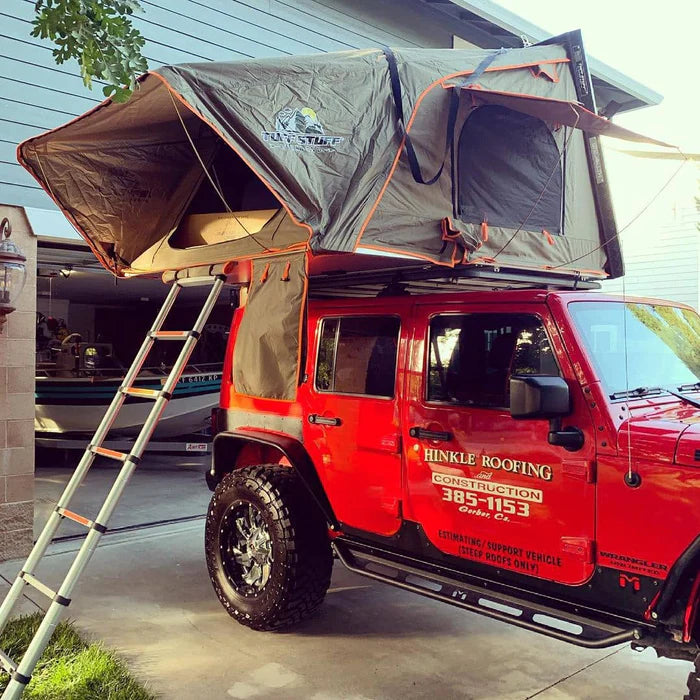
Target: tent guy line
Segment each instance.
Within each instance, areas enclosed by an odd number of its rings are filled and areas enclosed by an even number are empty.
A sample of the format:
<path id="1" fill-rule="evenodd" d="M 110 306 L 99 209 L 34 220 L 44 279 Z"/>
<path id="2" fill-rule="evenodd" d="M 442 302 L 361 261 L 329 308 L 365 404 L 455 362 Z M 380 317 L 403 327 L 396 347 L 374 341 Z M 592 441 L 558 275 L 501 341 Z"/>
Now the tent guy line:
<path id="1" fill-rule="evenodd" d="M 635 215 L 621 228 L 616 232 L 614 236 L 601 243 L 596 250 L 602 248 L 607 244 L 616 238 L 620 238 L 621 234 L 643 215 L 656 200 L 667 188 L 680 172 L 687 162 L 694 159 L 685 157 L 678 167 L 661 187 Z M 560 265 L 554 266 L 553 269 L 567 267 L 571 264 L 590 255 L 594 250 L 579 257 L 565 262 Z M 677 152 L 682 153 L 679 148 Z M 624 275 L 623 277 L 623 285 L 624 283 Z"/>

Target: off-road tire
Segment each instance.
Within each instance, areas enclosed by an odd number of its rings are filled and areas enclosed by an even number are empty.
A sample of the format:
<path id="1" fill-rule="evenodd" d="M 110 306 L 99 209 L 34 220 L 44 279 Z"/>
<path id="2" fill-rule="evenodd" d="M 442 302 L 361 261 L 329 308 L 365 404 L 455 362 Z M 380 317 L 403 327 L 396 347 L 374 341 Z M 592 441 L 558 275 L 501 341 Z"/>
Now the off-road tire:
<path id="1" fill-rule="evenodd" d="M 290 468 L 277 465 L 261 465 L 239 469 L 225 476 L 215 489 L 208 510 L 205 533 L 205 545 L 208 570 L 215 592 L 227 612 L 240 623 L 257 630 L 279 630 L 296 624 L 310 616 L 322 602 L 330 583 L 333 560 L 326 522 L 297 475 Z M 272 547 L 272 561 L 268 580 L 257 594 L 241 594 L 226 569 L 222 555 L 231 522 L 223 519 L 235 508 L 240 508 L 241 503 L 250 503 L 259 510 L 270 534 Z"/>
<path id="2" fill-rule="evenodd" d="M 688 676 L 687 684 L 689 692 L 684 698 L 684 700 L 700 700 L 700 655 L 699 653 L 694 662 L 694 669 Z"/>

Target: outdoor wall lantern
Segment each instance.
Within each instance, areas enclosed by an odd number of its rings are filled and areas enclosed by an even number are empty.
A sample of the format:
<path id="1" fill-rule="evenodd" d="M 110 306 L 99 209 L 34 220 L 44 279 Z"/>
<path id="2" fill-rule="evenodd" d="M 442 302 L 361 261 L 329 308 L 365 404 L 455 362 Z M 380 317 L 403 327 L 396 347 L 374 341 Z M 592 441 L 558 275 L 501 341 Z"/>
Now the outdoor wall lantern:
<path id="1" fill-rule="evenodd" d="M 3 218 L 0 222 L 0 316 L 4 316 L 15 310 L 13 305 L 21 292 L 25 282 L 26 274 L 26 258 L 16 244 L 10 240 L 12 228 L 8 218 Z"/>

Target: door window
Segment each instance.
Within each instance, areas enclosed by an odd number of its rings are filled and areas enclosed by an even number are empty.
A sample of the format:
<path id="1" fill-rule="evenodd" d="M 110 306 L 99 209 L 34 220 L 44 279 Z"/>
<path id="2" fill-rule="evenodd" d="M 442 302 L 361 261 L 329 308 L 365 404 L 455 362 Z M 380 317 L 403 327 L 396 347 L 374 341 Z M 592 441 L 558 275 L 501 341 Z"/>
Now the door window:
<path id="1" fill-rule="evenodd" d="M 319 347 L 315 381 L 317 391 L 343 394 L 362 395 L 390 398 L 394 396 L 398 337 L 400 324 L 399 318 L 387 316 L 323 318 Z"/>
<path id="2" fill-rule="evenodd" d="M 427 401 L 496 408 L 506 408 L 509 404 L 509 380 L 512 375 L 535 375 L 558 376 L 559 370 L 543 325 L 537 317 L 526 314 L 484 314 L 434 316 L 430 323 Z"/>

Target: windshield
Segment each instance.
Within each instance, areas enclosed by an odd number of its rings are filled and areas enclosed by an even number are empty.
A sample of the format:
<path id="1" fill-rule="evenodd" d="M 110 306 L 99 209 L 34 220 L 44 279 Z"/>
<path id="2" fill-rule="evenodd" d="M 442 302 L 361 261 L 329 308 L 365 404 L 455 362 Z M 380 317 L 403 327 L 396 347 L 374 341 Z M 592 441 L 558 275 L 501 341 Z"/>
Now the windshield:
<path id="1" fill-rule="evenodd" d="M 663 305 L 615 302 L 573 302 L 568 307 L 605 389 L 609 395 L 642 387 L 666 387 L 674 389 L 696 383 L 700 378 L 700 318 L 694 311 Z M 628 352 L 625 361 L 625 344 Z"/>

